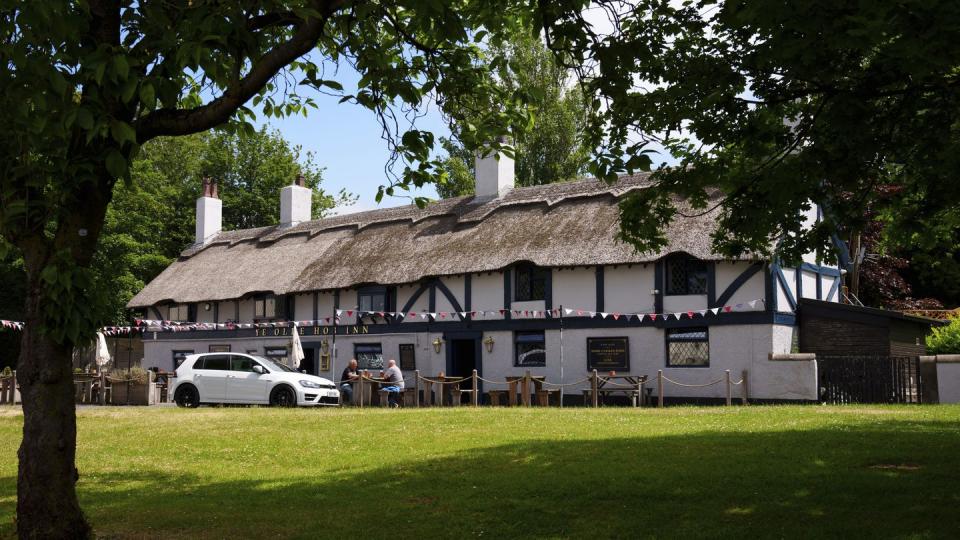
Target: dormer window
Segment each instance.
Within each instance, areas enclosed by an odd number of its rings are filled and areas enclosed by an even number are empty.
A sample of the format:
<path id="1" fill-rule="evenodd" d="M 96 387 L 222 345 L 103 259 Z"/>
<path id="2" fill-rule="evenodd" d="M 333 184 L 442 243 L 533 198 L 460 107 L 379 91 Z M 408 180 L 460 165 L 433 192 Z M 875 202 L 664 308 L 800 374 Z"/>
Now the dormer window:
<path id="1" fill-rule="evenodd" d="M 168 312 L 168 321 L 185 322 L 190 320 L 189 305 L 185 304 L 176 304 L 170 306 Z"/>
<path id="2" fill-rule="evenodd" d="M 546 288 L 547 278 L 549 270 L 530 264 L 519 265 L 515 269 L 515 293 L 514 297 L 515 301 L 528 301 L 545 300 L 546 296 Z"/>
<path id="3" fill-rule="evenodd" d="M 277 315 L 277 298 L 273 295 L 266 295 L 264 296 L 256 297 L 254 301 L 254 318 L 259 319 L 264 319 L 275 318 Z"/>
<path id="4" fill-rule="evenodd" d="M 666 295 L 707 295 L 707 262 L 684 255 L 669 257 L 666 262 Z"/>

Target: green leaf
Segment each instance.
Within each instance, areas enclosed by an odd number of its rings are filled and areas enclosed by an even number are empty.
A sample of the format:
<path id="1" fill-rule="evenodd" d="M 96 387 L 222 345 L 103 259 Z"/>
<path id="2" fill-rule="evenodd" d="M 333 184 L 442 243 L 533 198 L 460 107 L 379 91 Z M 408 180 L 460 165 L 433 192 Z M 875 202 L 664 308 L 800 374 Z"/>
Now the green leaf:
<path id="1" fill-rule="evenodd" d="M 111 149 L 107 154 L 105 161 L 107 171 L 116 178 L 121 178 L 126 176 L 128 172 L 128 164 L 126 159 L 117 149 Z"/>

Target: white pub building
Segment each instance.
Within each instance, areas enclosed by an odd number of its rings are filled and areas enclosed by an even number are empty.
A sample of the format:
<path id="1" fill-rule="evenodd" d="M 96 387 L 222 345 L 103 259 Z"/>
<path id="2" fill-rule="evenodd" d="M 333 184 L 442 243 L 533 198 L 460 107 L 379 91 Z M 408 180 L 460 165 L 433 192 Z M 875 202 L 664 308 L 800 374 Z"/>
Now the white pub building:
<path id="1" fill-rule="evenodd" d="M 817 400 L 816 362 L 776 357 L 796 350 L 797 307 L 803 298 L 837 302 L 842 273 L 811 258 L 799 268 L 782 268 L 771 260 L 725 258 L 712 251 L 710 237 L 716 226 L 716 212 L 693 218 L 677 218 L 667 231 L 668 245 L 660 253 L 640 253 L 618 240 L 618 201 L 627 192 L 646 188 L 646 176 L 623 177 L 615 185 L 589 180 L 515 189 L 512 159 L 478 158 L 476 195 L 437 201 L 420 210 L 414 205 L 311 220 L 311 191 L 298 181 L 280 192 L 281 222 L 278 226 L 222 232 L 220 199 L 209 181 L 196 205 L 196 242 L 128 303 L 148 319 L 144 333 L 144 366 L 171 370 L 187 353 L 240 351 L 284 360 L 289 352 L 294 320 L 307 356 L 300 369 L 336 380 L 348 360 L 357 357 L 362 368 L 377 370 L 392 357 L 410 378 L 417 369 L 423 375 L 469 376 L 474 368 L 483 378 L 500 381 L 529 372 L 556 384 L 584 379 L 592 370 L 655 378 L 659 369 L 670 379 L 693 385 L 717 380 L 729 369 L 736 380 L 747 370 L 751 399 Z M 670 387 L 669 397 L 720 398 L 725 394 L 723 384 L 706 387 Z M 568 387 L 565 392 L 574 401 L 581 396 L 580 388 Z"/>

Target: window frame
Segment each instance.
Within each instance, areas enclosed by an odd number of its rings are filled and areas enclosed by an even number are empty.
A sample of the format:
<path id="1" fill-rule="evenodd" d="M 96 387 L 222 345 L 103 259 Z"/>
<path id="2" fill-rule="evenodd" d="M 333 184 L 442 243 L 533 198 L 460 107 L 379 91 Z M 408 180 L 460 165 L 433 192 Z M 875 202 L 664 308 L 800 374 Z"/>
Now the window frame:
<path id="1" fill-rule="evenodd" d="M 694 326 L 692 327 L 686 327 L 666 328 L 664 332 L 665 356 L 665 367 L 672 368 L 709 368 L 711 363 L 710 340 L 709 326 Z M 671 359 L 670 348 L 670 343 L 705 343 L 707 348 L 706 364 L 673 364 Z M 701 330 L 704 334 L 704 339 L 671 339 L 671 332 L 700 332 Z"/>
<path id="2" fill-rule="evenodd" d="M 545 301 L 547 296 L 548 282 L 550 269 L 528 263 L 518 265 L 514 268 L 513 285 L 513 300 L 517 302 L 538 301 Z M 528 291 L 526 291 L 528 297 L 522 297 L 520 293 L 521 289 L 520 284 L 521 278 L 525 276 L 529 283 Z M 536 287 L 535 283 L 541 283 L 541 287 L 542 297 L 536 297 L 535 291 Z"/>
<path id="3" fill-rule="evenodd" d="M 190 304 L 172 304 L 168 306 L 168 320 L 174 322 L 190 322 Z M 175 318 L 173 312 L 176 309 L 177 316 Z"/>
<path id="4" fill-rule="evenodd" d="M 357 290 L 357 310 L 363 312 L 385 312 L 391 310 L 390 301 L 390 296 L 388 288 L 384 286 L 373 286 L 371 287 L 362 287 Z M 374 297 L 382 297 L 383 305 L 383 309 L 376 309 L 374 306 Z M 371 308 L 367 309 L 363 307 L 363 297 L 371 297 Z"/>
<path id="5" fill-rule="evenodd" d="M 664 265 L 664 296 L 674 296 L 707 295 L 710 285 L 708 282 L 710 274 L 708 267 L 708 262 L 688 255 L 674 255 L 666 258 Z M 679 264 L 685 265 L 684 271 L 687 277 L 682 290 L 672 288 L 671 271 L 671 266 Z M 702 291 L 691 292 L 691 288 L 690 277 L 694 272 L 698 273 L 702 271 L 703 278 L 703 287 Z"/>
<path id="6" fill-rule="evenodd" d="M 531 331 L 514 331 L 512 338 L 513 348 L 513 367 L 523 368 L 532 367 L 547 367 L 546 333 L 542 330 L 533 330 Z M 538 335 L 542 338 L 543 362 L 535 364 L 527 363 L 520 364 L 519 360 L 519 345 L 522 343 L 533 343 L 533 341 L 527 342 L 521 342 L 520 336 Z"/>
<path id="7" fill-rule="evenodd" d="M 358 369 L 365 370 L 376 370 L 385 369 L 386 363 L 383 357 L 383 347 L 381 342 L 355 342 L 354 344 L 353 358 L 358 360 Z M 379 351 L 381 364 L 381 367 L 369 366 L 364 366 L 358 353 L 358 347 L 371 347 L 369 348 L 377 347 L 381 350 Z"/>
<path id="8" fill-rule="evenodd" d="M 279 304 L 281 303 L 279 296 L 272 294 L 264 294 L 262 295 L 257 295 L 253 297 L 254 306 L 253 307 L 253 316 L 254 320 L 272 320 L 278 318 L 278 313 L 282 311 Z M 267 309 L 268 303 L 272 305 L 272 314 L 267 315 Z"/>

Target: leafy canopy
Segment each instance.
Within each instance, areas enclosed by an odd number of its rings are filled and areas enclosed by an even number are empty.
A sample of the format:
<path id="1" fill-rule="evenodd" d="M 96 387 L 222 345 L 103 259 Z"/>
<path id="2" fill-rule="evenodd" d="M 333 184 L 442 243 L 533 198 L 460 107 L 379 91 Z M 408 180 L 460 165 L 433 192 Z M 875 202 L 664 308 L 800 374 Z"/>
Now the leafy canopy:
<path id="1" fill-rule="evenodd" d="M 782 256 L 796 260 L 804 252 L 827 245 L 830 232 L 839 226 L 862 228 L 864 205 L 890 208 L 905 227 L 912 228 L 955 207 L 960 200 L 960 185 L 952 179 L 960 164 L 958 129 L 960 113 L 960 3 L 950 0 L 879 0 L 870 2 L 738 0 L 700 1 L 643 0 L 627 3 L 600 0 L 588 14 L 565 9 L 571 4 L 557 4 L 546 18 L 549 46 L 578 61 L 572 63 L 586 86 L 593 112 L 588 131 L 599 152 L 593 170 L 603 178 L 648 167 L 655 142 L 679 157 L 680 166 L 656 171 L 656 188 L 632 195 L 622 206 L 622 236 L 643 250 L 664 246 L 665 223 L 677 215 L 673 195 L 685 196 L 703 211 L 715 205 L 707 197 L 710 186 L 719 186 L 727 196 L 719 205 L 721 227 L 714 237 L 715 246 L 727 254 L 768 253 L 776 246 Z M 825 221 L 811 230 L 803 230 L 798 214 L 813 201 L 826 206 Z M 882 183 L 900 188 L 898 198 L 875 202 L 875 186 Z"/>
<path id="2" fill-rule="evenodd" d="M 577 178 L 585 172 L 591 150 L 584 145 L 584 130 L 588 113 L 583 96 L 570 71 L 557 61 L 538 36 L 523 33 L 512 36 L 500 45 L 492 47 L 484 56 L 503 56 L 507 60 L 496 74 L 496 84 L 509 92 L 523 92 L 533 123 L 512 127 L 516 177 L 516 184 L 520 186 L 540 185 Z M 447 155 L 444 161 L 445 177 L 436 187 L 442 198 L 472 194 L 474 190 L 474 154 L 456 139 L 462 125 L 456 123 L 453 127 L 454 136 L 452 140 L 442 139 L 441 143 Z M 467 110 L 465 124 L 476 122 Z"/>

